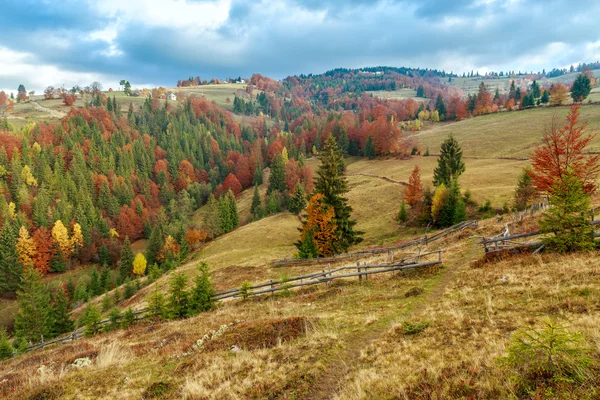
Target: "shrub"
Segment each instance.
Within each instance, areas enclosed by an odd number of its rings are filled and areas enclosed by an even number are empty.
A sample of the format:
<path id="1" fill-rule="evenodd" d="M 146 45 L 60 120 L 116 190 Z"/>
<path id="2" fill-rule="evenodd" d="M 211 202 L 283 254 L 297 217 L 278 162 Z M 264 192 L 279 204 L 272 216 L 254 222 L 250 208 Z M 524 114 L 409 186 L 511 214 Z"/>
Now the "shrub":
<path id="1" fill-rule="evenodd" d="M 238 294 L 243 300 L 247 300 L 251 294 L 251 284 L 249 281 L 245 280 L 246 281 L 243 281 Z"/>
<path id="2" fill-rule="evenodd" d="M 8 336 L 4 328 L 0 328 L 0 360 L 2 360 L 7 359 L 11 357 L 13 353 L 13 348 L 8 338 Z"/>
<path id="3" fill-rule="evenodd" d="M 131 326 L 135 323 L 136 318 L 133 309 L 130 307 L 126 309 L 126 310 L 123 314 L 122 319 L 123 319 L 121 324 L 122 328 L 127 328 Z"/>
<path id="4" fill-rule="evenodd" d="M 148 306 L 150 310 L 150 317 L 157 317 L 161 319 L 166 319 L 168 316 L 167 307 L 165 299 L 164 294 L 157 289 L 150 297 L 148 302 Z"/>
<path id="5" fill-rule="evenodd" d="M 107 330 L 111 330 L 118 329 L 120 325 L 119 320 L 122 318 L 121 313 L 119 309 L 115 308 L 115 309 L 111 310 L 109 314 L 109 318 L 110 322 L 108 325 L 106 325 Z"/>
<path id="6" fill-rule="evenodd" d="M 417 322 L 405 321 L 402 326 L 403 328 L 403 333 L 406 335 L 413 335 L 417 334 L 421 332 L 429 326 L 429 322 L 425 321 L 421 322 Z"/>
<path id="7" fill-rule="evenodd" d="M 528 394 L 539 386 L 553 386 L 557 384 L 582 384 L 591 376 L 592 359 L 590 350 L 586 345 L 581 334 L 567 330 L 566 327 L 550 320 L 545 320 L 540 329 L 528 328 L 520 329 L 514 334 L 509 347 L 507 356 L 499 360 L 513 370 L 512 379 L 521 394 Z"/>
<path id="8" fill-rule="evenodd" d="M 133 282 L 128 279 L 127 279 L 126 283 L 124 287 L 123 299 L 128 299 L 134 295 L 136 291 L 136 287 L 134 286 Z"/>

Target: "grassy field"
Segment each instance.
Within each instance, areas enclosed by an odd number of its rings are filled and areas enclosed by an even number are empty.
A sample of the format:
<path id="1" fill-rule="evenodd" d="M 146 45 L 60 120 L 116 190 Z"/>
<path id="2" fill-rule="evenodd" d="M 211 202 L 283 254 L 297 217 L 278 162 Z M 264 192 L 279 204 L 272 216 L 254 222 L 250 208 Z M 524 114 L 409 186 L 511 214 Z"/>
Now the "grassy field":
<path id="1" fill-rule="evenodd" d="M 506 112 L 473 118 L 454 123 L 442 124 L 417 134 L 417 138 L 424 148 L 429 147 L 431 154 L 438 153 L 441 142 L 451 134 L 460 142 L 465 156 L 470 157 L 492 158 L 503 157 L 518 157 L 527 158 L 542 138 L 545 124 L 550 122 L 553 114 L 557 113 L 563 121 L 569 110 L 569 107 L 549 108 L 551 107 L 513 112 Z M 581 107 L 581 121 L 588 120 L 588 132 L 600 129 L 600 106 L 593 105 Z M 590 150 L 595 151 L 600 151 L 600 136 L 596 136 L 592 142 Z"/>
<path id="2" fill-rule="evenodd" d="M 403 88 L 398 90 L 390 91 L 367 91 L 367 93 L 371 94 L 376 97 L 384 98 L 385 99 L 404 100 L 410 98 L 416 101 L 428 102 L 430 99 L 425 98 L 416 96 L 416 90 L 408 88 Z"/>

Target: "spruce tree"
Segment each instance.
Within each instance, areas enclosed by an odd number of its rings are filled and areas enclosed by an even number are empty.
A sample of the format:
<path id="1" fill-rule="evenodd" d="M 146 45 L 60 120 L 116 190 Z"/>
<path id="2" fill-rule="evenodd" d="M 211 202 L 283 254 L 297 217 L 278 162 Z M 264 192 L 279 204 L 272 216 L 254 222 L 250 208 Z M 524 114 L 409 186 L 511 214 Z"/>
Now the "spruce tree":
<path id="1" fill-rule="evenodd" d="M 17 231 L 15 224 L 10 219 L 4 220 L 4 222 L 0 231 L 0 292 L 13 292 L 17 290 L 19 286 L 23 269 L 23 268 L 18 258 L 18 253 L 16 249 Z"/>
<path id="2" fill-rule="evenodd" d="M 582 102 L 586 98 L 587 98 L 590 93 L 592 88 L 590 79 L 587 75 L 582 73 L 582 74 L 578 75 L 573 84 L 571 90 L 571 95 L 574 102 Z"/>
<path id="3" fill-rule="evenodd" d="M 205 213 L 203 219 L 203 223 L 204 227 L 207 231 L 210 238 L 214 238 L 218 236 L 223 232 L 222 227 L 220 210 L 219 203 L 215 198 L 213 194 L 211 194 L 206 205 L 205 209 Z"/>
<path id="4" fill-rule="evenodd" d="M 366 141 L 364 151 L 363 149 L 364 156 L 368 157 L 369 160 L 372 160 L 375 156 L 375 150 L 373 142 L 371 136 L 369 136 Z"/>
<path id="5" fill-rule="evenodd" d="M 188 315 L 195 315 L 201 312 L 209 311 L 214 306 L 214 301 L 212 298 L 215 292 L 212 286 L 210 271 L 206 262 L 201 262 L 198 266 L 199 275 L 196 278 L 195 285 L 190 294 L 188 306 Z"/>
<path id="6" fill-rule="evenodd" d="M 133 268 L 133 262 L 135 257 L 132 250 L 130 241 L 128 237 L 126 237 L 121 249 L 121 252 L 119 264 L 119 280 L 122 282 L 131 275 Z"/>
<path id="7" fill-rule="evenodd" d="M 43 283 L 41 274 L 36 270 L 32 268 L 28 268 L 24 271 L 22 284 L 17 293 L 17 301 L 19 306 L 19 310 L 15 316 L 15 335 L 28 341 L 37 342 L 44 338 L 48 338 L 51 332 L 52 323 L 50 305 L 50 294 L 47 288 Z"/>
<path id="8" fill-rule="evenodd" d="M 317 258 L 319 253 L 318 254 L 318 249 L 314 239 L 312 230 L 308 230 L 298 246 L 298 244 L 295 245 L 298 247 L 298 257 L 304 259 L 308 259 Z"/>
<path id="9" fill-rule="evenodd" d="M 326 141 L 324 147 L 321 152 L 319 158 L 321 162 L 315 181 L 315 193 L 319 193 L 323 194 L 325 204 L 332 206 L 335 212 L 335 216 L 334 221 L 337 226 L 336 235 L 337 236 L 333 244 L 335 253 L 341 253 L 347 251 L 349 247 L 362 241 L 362 232 L 355 231 L 354 227 L 357 222 L 351 218 L 352 209 L 348 204 L 348 200 L 344 196 L 348 191 L 348 185 L 344 174 L 345 166 L 343 157 L 338 147 L 334 138 L 330 136 Z"/>
<path id="10" fill-rule="evenodd" d="M 262 214 L 262 202 L 260 196 L 258 185 L 255 185 L 255 187 L 252 201 L 251 208 L 250 210 L 254 220 L 257 220 L 261 218 Z"/>
<path id="11" fill-rule="evenodd" d="M 74 322 L 71 320 L 69 315 L 70 309 L 69 301 L 65 289 L 59 288 L 56 292 L 54 296 L 53 306 L 51 311 L 52 319 L 52 335 L 55 336 L 72 331 L 74 328 Z"/>
<path id="12" fill-rule="evenodd" d="M 441 120 L 445 119 L 446 113 L 447 113 L 445 104 L 441 95 L 442 94 L 438 94 L 435 105 L 435 109 L 438 111 L 440 119 Z"/>
<path id="13" fill-rule="evenodd" d="M 104 267 L 108 267 L 110 264 L 110 257 L 108 249 L 106 245 L 107 244 L 102 244 L 99 251 L 99 261 L 100 265 Z"/>
<path id="14" fill-rule="evenodd" d="M 0 327 L 0 360 L 4 360 L 9 358 L 12 357 L 13 353 L 13 348 L 9 340 L 8 335 L 4 327 Z"/>
<path id="15" fill-rule="evenodd" d="M 465 170 L 465 165 L 462 159 L 462 151 L 459 144 L 452 135 L 442 143 L 440 155 L 438 159 L 438 165 L 434 170 L 434 177 L 433 182 L 435 186 L 439 186 L 443 183 L 447 188 L 451 185 L 453 180 L 458 178 Z"/>
<path id="16" fill-rule="evenodd" d="M 280 155 L 276 155 L 271 163 L 271 170 L 270 172 L 268 189 L 267 191 L 269 194 L 275 191 L 283 192 L 285 189 L 285 165 L 283 157 Z"/>
<path id="17" fill-rule="evenodd" d="M 294 214 L 299 214 L 306 207 L 307 203 L 305 190 L 303 184 L 297 183 L 294 189 L 294 192 L 289 204 L 289 211 Z"/>
<path id="18" fill-rule="evenodd" d="M 90 281 L 88 287 L 88 292 L 93 296 L 97 296 L 103 293 L 103 288 L 100 281 L 100 277 L 96 268 L 94 268 L 90 276 Z"/>
<path id="19" fill-rule="evenodd" d="M 169 286 L 168 310 L 170 318 L 181 318 L 187 316 L 188 300 L 188 294 L 185 290 L 187 280 L 186 276 L 181 273 L 173 275 L 170 281 Z"/>
<path id="20" fill-rule="evenodd" d="M 146 251 L 146 258 L 148 264 L 153 264 L 158 262 L 157 257 L 164 244 L 165 236 L 162 227 L 158 225 L 155 225 L 152 230 L 149 241 L 148 247 Z"/>

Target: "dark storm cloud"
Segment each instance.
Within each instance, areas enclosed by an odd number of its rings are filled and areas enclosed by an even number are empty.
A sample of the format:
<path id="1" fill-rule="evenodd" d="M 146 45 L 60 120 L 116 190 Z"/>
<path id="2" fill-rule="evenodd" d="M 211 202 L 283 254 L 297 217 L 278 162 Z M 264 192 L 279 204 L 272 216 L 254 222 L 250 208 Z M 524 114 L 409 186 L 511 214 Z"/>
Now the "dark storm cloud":
<path id="1" fill-rule="evenodd" d="M 297 73 L 321 72 L 336 67 L 355 67 L 378 65 L 413 66 L 450 69 L 456 72 L 480 68 L 536 70 L 585 61 L 586 45 L 600 41 L 595 16 L 600 15 L 600 5 L 594 1 L 541 0 L 501 1 L 467 0 L 381 0 L 377 1 L 293 0 L 259 3 L 254 1 L 232 0 L 228 20 L 217 27 L 202 29 L 176 24 L 156 24 L 153 20 L 119 19 L 114 16 L 100 15 L 90 2 L 15 1 L 7 2 L 0 17 L 0 23 L 19 33 L 0 36 L 0 46 L 27 53 L 40 64 L 51 64 L 74 72 L 95 72 L 115 80 L 125 78 L 138 82 L 173 85 L 176 80 L 197 74 L 204 78 L 248 75 L 257 72 L 278 78 Z M 89 34 L 111 24 L 116 26 L 116 37 L 111 41 L 90 38 Z M 549 46 L 557 41 L 564 45 L 551 51 Z"/>

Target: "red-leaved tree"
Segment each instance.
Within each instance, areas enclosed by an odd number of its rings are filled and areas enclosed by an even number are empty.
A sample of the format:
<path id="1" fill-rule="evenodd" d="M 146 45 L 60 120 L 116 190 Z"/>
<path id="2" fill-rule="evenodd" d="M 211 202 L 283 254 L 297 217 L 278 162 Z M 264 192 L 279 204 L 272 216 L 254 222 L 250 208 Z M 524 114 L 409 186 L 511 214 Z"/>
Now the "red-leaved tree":
<path id="1" fill-rule="evenodd" d="M 584 135 L 584 131 L 587 126 L 587 120 L 579 124 L 579 105 L 573 105 L 566 119 L 566 123 L 562 127 L 557 114 L 553 115 L 551 123 L 546 128 L 542 144 L 537 147 L 531 156 L 532 168 L 530 174 L 535 188 L 540 192 L 551 193 L 555 180 L 560 179 L 570 170 L 582 182 L 585 193 L 590 194 L 596 190 L 596 178 L 600 170 L 600 154 L 590 155 L 584 153 L 584 149 L 593 139 L 594 135 Z"/>
<path id="2" fill-rule="evenodd" d="M 421 182 L 420 171 L 419 167 L 415 166 L 409 178 L 408 184 L 404 191 L 404 201 L 412 207 L 414 207 L 420 203 L 423 197 L 423 186 Z"/>

